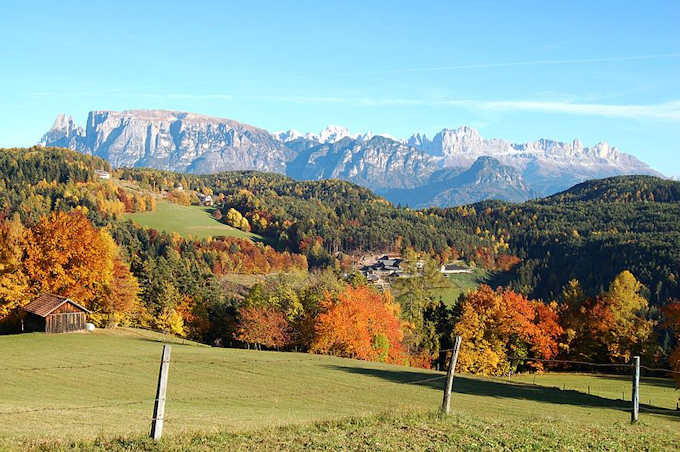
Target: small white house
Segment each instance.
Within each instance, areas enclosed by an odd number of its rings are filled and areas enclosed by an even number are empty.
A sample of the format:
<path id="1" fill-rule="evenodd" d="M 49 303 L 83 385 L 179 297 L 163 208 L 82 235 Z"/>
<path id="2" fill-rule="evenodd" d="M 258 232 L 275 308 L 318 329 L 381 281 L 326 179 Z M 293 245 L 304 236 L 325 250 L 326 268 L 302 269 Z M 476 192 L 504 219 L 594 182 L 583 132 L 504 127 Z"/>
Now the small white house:
<path id="1" fill-rule="evenodd" d="M 204 195 L 201 193 L 197 193 L 198 198 L 202 205 L 207 206 L 213 206 L 214 202 L 212 196 L 210 195 Z"/>
<path id="2" fill-rule="evenodd" d="M 442 274 L 452 274 L 473 273 L 471 268 L 456 264 L 446 264 L 442 265 L 440 270 Z"/>
<path id="3" fill-rule="evenodd" d="M 95 172 L 96 176 L 100 179 L 106 180 L 110 180 L 111 179 L 111 175 L 109 172 L 102 170 L 95 170 Z"/>

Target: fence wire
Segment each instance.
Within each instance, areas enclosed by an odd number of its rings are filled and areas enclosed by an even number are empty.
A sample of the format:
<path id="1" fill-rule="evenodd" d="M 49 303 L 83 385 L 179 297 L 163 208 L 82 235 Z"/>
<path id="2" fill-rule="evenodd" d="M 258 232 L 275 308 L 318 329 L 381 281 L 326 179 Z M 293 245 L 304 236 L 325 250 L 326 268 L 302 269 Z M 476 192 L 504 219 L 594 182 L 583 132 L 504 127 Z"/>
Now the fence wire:
<path id="1" fill-rule="evenodd" d="M 32 413 L 54 411 L 63 411 L 82 410 L 104 408 L 109 408 L 142 404 L 147 403 L 153 403 L 155 399 L 148 400 L 142 400 L 118 402 L 114 402 L 105 404 L 67 407 L 50 407 L 31 409 L 10 411 L 0 412 L 0 416 L 5 415 L 15 415 L 28 413 Z"/>
<path id="2" fill-rule="evenodd" d="M 290 392 L 275 395 L 276 397 L 321 395 L 340 392 L 368 390 L 385 385 L 405 384 L 414 385 L 446 379 L 446 375 L 442 374 L 429 377 L 403 381 L 380 381 L 362 385 L 338 383 L 336 391 L 325 391 L 321 393 L 317 390 Z M 61 407 L 49 407 L 9 411 L 0 411 L 0 416 L 10 416 L 30 413 L 72 411 L 120 407 L 147 404 L 152 405 L 155 399 L 144 399 L 101 404 Z M 24 371 L 67 370 L 114 366 L 119 367 L 124 367 L 142 364 L 146 365 L 157 364 L 146 360 L 139 359 L 134 361 L 118 362 L 103 362 L 79 365 L 62 365 L 39 367 L 2 367 L 0 371 Z M 604 368 L 633 368 L 633 363 L 597 363 L 575 360 L 567 360 L 513 357 L 508 360 L 512 362 L 537 362 L 549 364 L 566 364 Z M 191 403 L 199 401 L 226 401 L 256 399 L 262 398 L 262 394 L 253 394 L 244 396 L 222 397 L 218 395 L 193 397 L 168 397 L 168 402 L 175 403 Z M 172 367 L 176 369 L 178 364 L 183 365 L 199 364 L 223 367 L 252 362 L 248 360 L 231 361 L 227 360 L 176 359 L 171 361 Z M 668 414 L 671 409 L 640 405 L 640 411 L 659 414 Z M 680 374 L 680 371 L 641 365 L 640 368 L 652 372 L 675 374 Z M 271 363 L 300 362 L 300 359 L 283 359 L 281 360 L 257 360 L 256 363 L 267 362 Z M 454 351 L 454 349 L 442 349 L 441 353 Z M 244 369 L 231 368 L 239 372 Z M 165 421 L 176 422 L 175 419 Z"/>

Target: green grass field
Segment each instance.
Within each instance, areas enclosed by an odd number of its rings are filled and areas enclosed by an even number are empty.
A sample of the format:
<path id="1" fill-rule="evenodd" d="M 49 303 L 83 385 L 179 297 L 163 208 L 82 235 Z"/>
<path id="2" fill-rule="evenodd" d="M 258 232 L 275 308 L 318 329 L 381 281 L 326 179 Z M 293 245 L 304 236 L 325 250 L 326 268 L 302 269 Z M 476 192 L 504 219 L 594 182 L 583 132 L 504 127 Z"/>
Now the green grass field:
<path id="1" fill-rule="evenodd" d="M 456 303 L 461 295 L 471 290 L 473 290 L 481 284 L 487 281 L 489 274 L 488 270 L 482 269 L 474 269 L 473 273 L 465 273 L 448 275 L 446 277 L 451 284 L 451 288 L 441 289 L 436 289 L 431 292 L 436 296 L 439 296 L 445 304 L 452 305 Z"/>
<path id="2" fill-rule="evenodd" d="M 175 232 L 184 237 L 203 238 L 220 236 L 233 237 L 262 241 L 262 237 L 236 229 L 219 222 L 212 217 L 210 208 L 199 206 L 185 206 L 165 201 L 158 201 L 156 211 L 150 212 L 127 214 L 122 218 L 129 219 L 142 226 L 168 232 Z"/>
<path id="3" fill-rule="evenodd" d="M 451 417 L 441 421 L 431 414 L 440 405 L 443 380 L 423 381 L 443 375 L 439 372 L 309 354 L 220 349 L 175 340 L 172 352 L 164 437 L 159 449 L 286 449 L 313 448 L 392 449 L 412 440 L 439 450 L 460 446 L 499 449 L 529 444 L 578 449 L 603 443 L 628 449 L 636 444 L 658 449 L 680 444 L 680 415 L 674 409 L 678 394 L 668 379 L 643 379 L 641 390 L 642 409 L 640 425 L 629 426 L 628 402 L 619 399 L 630 396 L 629 378 L 566 374 L 548 374 L 536 377 L 525 375 L 507 379 L 456 376 Z M 119 329 L 60 335 L 30 334 L 0 337 L 0 352 L 3 358 L 0 373 L 0 448 L 21 449 L 40 447 L 135 450 L 153 447 L 144 439 L 150 425 L 163 335 L 139 330 Z"/>

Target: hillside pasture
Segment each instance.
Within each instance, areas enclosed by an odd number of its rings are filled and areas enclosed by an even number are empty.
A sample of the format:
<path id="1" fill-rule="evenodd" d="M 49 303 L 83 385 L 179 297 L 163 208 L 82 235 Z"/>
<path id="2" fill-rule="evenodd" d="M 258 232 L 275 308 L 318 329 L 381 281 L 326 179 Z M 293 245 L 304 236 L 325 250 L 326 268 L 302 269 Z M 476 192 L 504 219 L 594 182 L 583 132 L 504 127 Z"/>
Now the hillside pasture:
<path id="1" fill-rule="evenodd" d="M 474 268 L 472 273 L 467 273 L 451 274 L 445 276 L 451 287 L 439 289 L 435 289 L 431 291 L 433 295 L 440 297 L 443 302 L 448 306 L 455 305 L 461 295 L 477 288 L 479 285 L 487 282 L 489 277 L 490 271 L 479 268 Z"/>
<path id="2" fill-rule="evenodd" d="M 198 239 L 222 236 L 239 238 L 257 241 L 263 241 L 261 236 L 231 227 L 214 219 L 212 215 L 213 208 L 201 206 L 185 206 L 165 201 L 159 201 L 155 210 L 151 212 L 140 212 L 124 215 L 123 219 L 130 219 L 141 226 L 171 233 L 175 232 L 184 237 L 192 237 Z"/>
<path id="3" fill-rule="evenodd" d="M 0 350 L 4 359 L 0 372 L 0 447 L 23 448 L 35 443 L 37 431 L 41 441 L 83 441 L 121 437 L 143 438 L 149 430 L 162 342 L 167 339 L 173 343 L 164 434 L 178 449 L 187 448 L 195 432 L 202 432 L 218 441 L 237 441 L 221 432 L 251 432 L 272 427 L 339 421 L 352 417 L 376 416 L 381 413 L 432 412 L 441 405 L 442 372 L 308 354 L 213 348 L 141 330 L 117 329 L 59 335 L 31 334 L 0 337 Z M 493 433 L 498 441 L 530 426 L 534 434 L 553 434 L 552 441 L 586 439 L 586 432 L 603 432 L 607 438 L 626 437 L 629 431 L 641 437 L 680 441 L 680 418 L 674 409 L 677 395 L 670 380 L 643 378 L 641 389 L 641 424 L 629 427 L 629 401 L 620 400 L 622 394 L 630 396 L 630 378 L 576 374 L 548 374 L 540 376 L 521 375 L 512 379 L 459 376 L 455 378 L 451 420 L 439 425 L 442 441 L 448 438 L 447 427 L 470 440 L 483 438 L 490 425 L 508 430 Z M 291 449 L 296 443 L 292 431 L 324 441 L 316 429 L 325 427 L 289 427 L 280 434 L 289 437 Z M 410 421 L 404 420 L 405 434 L 416 433 L 429 418 L 418 415 Z M 400 421 L 389 419 L 385 428 L 398 435 Z M 377 434 L 380 419 L 373 418 L 365 424 Z M 261 444 L 276 448 L 275 437 L 265 437 Z M 244 448 L 255 433 L 243 433 Z M 592 394 L 587 394 L 587 385 L 592 384 Z M 347 420 L 347 429 L 356 428 Z"/>

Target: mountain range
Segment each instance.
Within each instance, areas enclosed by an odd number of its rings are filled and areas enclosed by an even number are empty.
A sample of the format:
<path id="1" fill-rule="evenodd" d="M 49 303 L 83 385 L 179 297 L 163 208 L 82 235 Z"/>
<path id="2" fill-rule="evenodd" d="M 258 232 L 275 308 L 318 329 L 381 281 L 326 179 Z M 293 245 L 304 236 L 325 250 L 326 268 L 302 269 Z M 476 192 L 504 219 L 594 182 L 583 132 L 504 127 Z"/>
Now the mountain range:
<path id="1" fill-rule="evenodd" d="M 642 161 L 603 142 L 586 148 L 577 140 L 567 143 L 545 139 L 519 144 L 500 139 L 486 139 L 470 127 L 442 130 L 431 138 L 417 133 L 402 141 L 387 135 L 353 134 L 345 127 L 329 126 L 318 134 L 299 132 L 295 130 L 274 133 L 232 120 L 191 113 L 159 110 L 130 110 L 126 111 L 91 111 L 84 127 L 77 125 L 71 116 L 59 115 L 51 129 L 41 138 L 40 145 L 64 147 L 105 158 L 115 167 L 145 167 L 201 174 L 232 170 L 254 170 L 282 173 L 297 179 L 344 179 L 372 189 L 393 202 L 415 207 L 459 205 L 486 199 L 517 201 L 553 194 L 586 180 L 626 174 L 661 175 Z"/>

